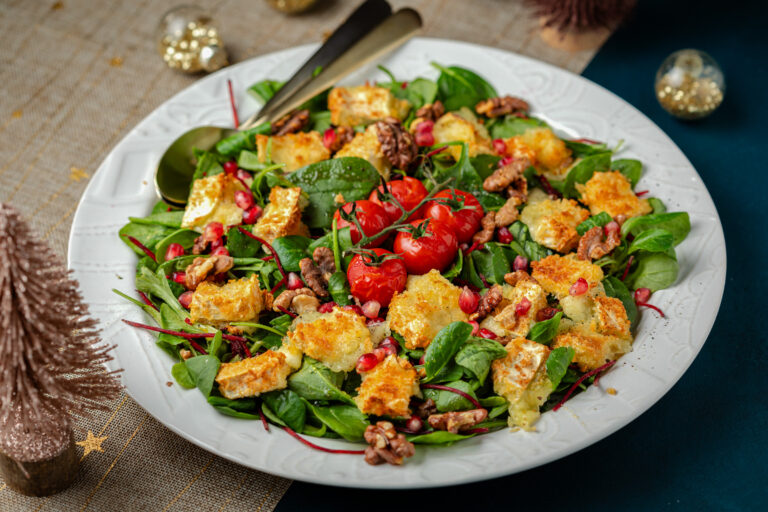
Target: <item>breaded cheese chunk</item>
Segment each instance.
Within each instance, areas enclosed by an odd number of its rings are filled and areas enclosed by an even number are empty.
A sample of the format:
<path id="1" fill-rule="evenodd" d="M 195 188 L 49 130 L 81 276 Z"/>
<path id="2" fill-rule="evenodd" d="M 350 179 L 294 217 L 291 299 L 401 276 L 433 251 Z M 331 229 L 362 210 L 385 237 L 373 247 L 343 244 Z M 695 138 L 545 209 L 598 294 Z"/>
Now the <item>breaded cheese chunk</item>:
<path id="1" fill-rule="evenodd" d="M 569 252 L 577 246 L 580 237 L 576 229 L 579 224 L 590 217 L 589 212 L 572 199 L 546 199 L 533 203 L 527 204 L 520 214 L 520 220 L 529 227 L 532 238 L 538 243 L 553 250 L 563 253 Z"/>
<path id="2" fill-rule="evenodd" d="M 256 143 L 259 162 L 266 162 L 268 156 L 272 162 L 285 164 L 284 171 L 290 172 L 310 164 L 330 158 L 330 151 L 323 145 L 321 133 L 313 131 L 308 132 L 299 132 L 278 136 L 256 135 Z"/>
<path id="3" fill-rule="evenodd" d="M 557 335 L 551 348 L 566 347 L 572 347 L 575 352 L 573 363 L 577 363 L 581 371 L 588 371 L 599 367 L 610 361 L 617 359 L 631 350 L 632 340 L 631 336 L 625 338 L 598 333 L 590 325 L 582 324 L 574 324 L 564 332 Z"/>
<path id="4" fill-rule="evenodd" d="M 546 373 L 546 363 L 550 350 L 547 346 L 521 337 L 513 340 L 506 345 L 507 356 L 496 360 L 492 364 L 492 379 L 495 392 L 506 399 L 509 404 L 509 426 L 513 428 L 519 427 L 525 430 L 534 430 L 533 425 L 540 416 L 539 408 L 545 402 L 552 390 L 552 384 Z"/>
<path id="5" fill-rule="evenodd" d="M 542 286 L 546 292 L 554 295 L 561 299 L 569 295 L 570 287 L 580 278 L 584 278 L 588 283 L 590 290 L 598 286 L 602 286 L 601 282 L 604 276 L 601 267 L 590 262 L 578 259 L 574 253 L 566 256 L 550 255 L 540 260 L 531 262 L 532 276 Z"/>
<path id="6" fill-rule="evenodd" d="M 201 232 L 206 225 L 211 222 L 219 222 L 225 226 L 239 224 L 242 220 L 243 210 L 236 205 L 234 197 L 237 190 L 246 190 L 245 186 L 238 180 L 224 173 L 196 180 L 193 183 L 188 202 L 183 215 L 181 227 Z"/>
<path id="7" fill-rule="evenodd" d="M 424 348 L 428 346 L 436 334 L 444 327 L 455 321 L 468 321 L 468 316 L 459 308 L 459 297 L 461 293 L 461 289 L 453 285 L 435 269 L 423 275 L 409 275 L 407 281 L 405 292 L 395 294 L 390 303 L 387 319 L 390 329 L 400 334 L 405 340 L 405 344 L 408 349 Z"/>
<path id="8" fill-rule="evenodd" d="M 301 220 L 302 211 L 306 205 L 307 201 L 302 195 L 302 190 L 298 187 L 289 188 L 273 187 L 270 192 L 269 203 L 253 228 L 253 233 L 265 239 L 270 243 L 278 238 L 290 235 L 310 235 L 307 227 Z"/>
<path id="9" fill-rule="evenodd" d="M 475 117 L 468 119 L 454 112 L 450 112 L 445 114 L 436 121 L 433 128 L 433 133 L 435 144 L 458 141 L 467 143 L 469 157 L 473 157 L 479 154 L 488 154 L 492 152 L 490 141 L 484 128 L 471 120 Z M 462 146 L 450 146 L 447 151 L 457 162 L 461 155 Z M 414 132 L 418 130 L 418 125 L 422 120 L 416 119 L 410 124 L 410 131 Z"/>
<path id="10" fill-rule="evenodd" d="M 481 322 L 480 326 L 490 330 L 500 337 L 525 337 L 535 323 L 536 313 L 542 309 L 548 306 L 546 294 L 541 286 L 533 280 L 521 280 L 513 287 L 507 284 L 502 285 L 503 300 L 492 313 Z M 516 308 L 524 299 L 530 302 L 530 307 L 526 315 L 519 315 Z"/>
<path id="11" fill-rule="evenodd" d="M 553 133 L 551 129 L 542 127 L 527 130 L 521 135 L 517 136 L 521 142 L 534 151 L 535 155 L 535 166 L 539 173 L 543 173 L 553 177 L 563 177 L 567 172 L 572 161 L 572 154 L 563 141 Z"/>
<path id="12" fill-rule="evenodd" d="M 363 413 L 378 416 L 401 417 L 410 417 L 411 413 L 409 406 L 411 397 L 419 393 L 418 377 L 416 371 L 408 360 L 391 354 L 378 364 L 370 371 L 362 374 L 362 383 L 355 398 L 358 407 Z"/>
<path id="13" fill-rule="evenodd" d="M 202 281 L 195 290 L 190 305 L 190 318 L 192 322 L 222 327 L 232 321 L 250 321 L 256 319 L 264 307 L 262 294 L 259 287 L 259 282 L 256 274 L 252 274 L 249 278 L 242 278 L 235 280 L 231 280 L 226 284 L 219 286 L 209 281 Z"/>
<path id="14" fill-rule="evenodd" d="M 353 127 L 357 125 L 367 124 L 390 117 L 403 120 L 411 109 L 408 101 L 395 98 L 389 89 L 381 87 L 366 85 L 351 87 L 337 87 L 332 89 L 328 96 L 328 107 L 331 113 L 331 124 L 338 126 Z"/>
<path id="15" fill-rule="evenodd" d="M 256 396 L 262 393 L 285 388 L 287 384 L 287 378 L 293 369 L 287 362 L 285 353 L 269 350 L 261 354 L 233 363 L 222 363 L 215 380 L 219 385 L 219 390 L 226 399 L 235 399 Z"/>
<path id="16" fill-rule="evenodd" d="M 370 162 L 385 179 L 389 179 L 390 171 L 392 167 L 390 162 L 383 153 L 381 143 L 378 136 L 378 127 L 374 124 L 368 126 L 364 132 L 356 134 L 353 139 L 343 146 L 334 156 L 335 158 L 346 157 L 357 157 L 362 158 Z"/>
<path id="17" fill-rule="evenodd" d="M 583 203 L 588 205 L 593 216 L 601 212 L 607 212 L 612 218 L 622 214 L 628 217 L 633 217 L 652 213 L 652 208 L 647 199 L 639 199 L 633 191 L 631 183 L 625 176 L 618 171 L 610 172 L 597 172 L 584 184 L 577 184 L 576 188 L 581 194 Z"/>
<path id="18" fill-rule="evenodd" d="M 288 332 L 285 339 L 287 344 L 300 350 L 305 354 L 321 362 L 335 372 L 353 370 L 359 357 L 363 354 L 373 351 L 373 345 L 370 332 L 366 326 L 365 318 L 353 312 L 334 307 L 333 312 L 313 314 L 304 321 L 294 322 L 294 329 Z"/>

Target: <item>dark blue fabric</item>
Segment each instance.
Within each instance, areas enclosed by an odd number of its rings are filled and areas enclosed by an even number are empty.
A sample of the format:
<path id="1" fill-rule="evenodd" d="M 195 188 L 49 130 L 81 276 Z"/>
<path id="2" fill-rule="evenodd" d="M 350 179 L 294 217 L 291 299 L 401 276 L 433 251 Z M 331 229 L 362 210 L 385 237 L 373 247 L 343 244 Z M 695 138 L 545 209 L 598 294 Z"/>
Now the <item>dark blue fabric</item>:
<path id="1" fill-rule="evenodd" d="M 280 512 L 356 509 L 373 511 L 418 510 L 430 511 L 525 510 L 768 510 L 768 336 L 766 307 L 768 228 L 764 222 L 768 213 L 768 128 L 768 2 L 649 1 L 642 0 L 628 23 L 609 40 L 585 71 L 583 75 L 614 92 L 649 116 L 679 145 L 701 175 L 715 201 L 724 226 L 728 257 L 727 282 L 721 310 L 709 339 L 690 369 L 662 400 L 633 423 L 599 443 L 566 458 L 517 475 L 456 488 L 414 491 L 360 491 L 294 483 L 276 509 Z M 652 90 L 656 69 L 670 52 L 690 46 L 707 51 L 722 65 L 728 86 L 723 106 L 709 118 L 695 123 L 678 122 L 665 113 L 657 103 Z"/>

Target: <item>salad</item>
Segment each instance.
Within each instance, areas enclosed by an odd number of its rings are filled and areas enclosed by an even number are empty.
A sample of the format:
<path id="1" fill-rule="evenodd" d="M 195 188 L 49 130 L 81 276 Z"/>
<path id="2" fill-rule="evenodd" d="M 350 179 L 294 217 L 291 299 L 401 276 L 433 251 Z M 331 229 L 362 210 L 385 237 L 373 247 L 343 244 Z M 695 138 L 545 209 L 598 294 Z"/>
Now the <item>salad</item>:
<path id="1" fill-rule="evenodd" d="M 598 380 L 632 345 L 640 307 L 664 313 L 649 302 L 653 292 L 671 286 L 679 275 L 675 248 L 691 230 L 687 212 L 668 212 L 661 201 L 635 188 L 642 175 L 641 161 L 617 157 L 620 149 L 595 140 L 562 138 L 543 120 L 535 117 L 525 99 L 499 94 L 493 86 L 469 69 L 436 65 L 440 77 L 399 81 L 383 67 L 387 80 L 325 91 L 282 119 L 221 139 L 212 150 L 195 152 L 196 171 L 185 210 L 158 203 L 147 217 L 130 219 L 118 235 L 138 256 L 136 286 L 139 298 L 116 292 L 142 309 L 152 321 L 125 323 L 158 333 L 157 346 L 177 361 L 169 370 L 179 386 L 198 389 L 219 413 L 282 429 L 311 448 L 336 453 L 363 455 L 368 464 L 401 464 L 421 445 L 447 445 L 502 429 L 533 430 L 542 412 L 554 409 Z M 248 90 L 266 102 L 283 84 L 266 79 Z M 325 447 L 321 438 L 343 439 L 353 444 L 342 450 Z"/>

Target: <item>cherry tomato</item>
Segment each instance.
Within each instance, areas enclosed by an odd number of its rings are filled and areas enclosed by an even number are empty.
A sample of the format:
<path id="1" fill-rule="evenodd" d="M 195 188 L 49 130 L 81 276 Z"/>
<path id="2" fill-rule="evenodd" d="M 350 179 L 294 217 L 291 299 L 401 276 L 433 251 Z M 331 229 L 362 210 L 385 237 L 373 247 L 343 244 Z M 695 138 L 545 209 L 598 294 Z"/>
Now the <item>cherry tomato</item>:
<path id="1" fill-rule="evenodd" d="M 448 204 L 436 201 L 429 201 L 425 206 L 423 218 L 428 218 L 443 224 L 456 235 L 459 244 L 469 242 L 474 234 L 479 230 L 484 209 L 472 194 L 456 189 L 446 189 L 435 194 L 434 199 L 448 200 Z"/>
<path id="2" fill-rule="evenodd" d="M 392 196 L 408 211 L 416 207 L 417 204 L 429 194 L 422 182 L 415 178 L 406 176 L 401 180 L 390 181 L 386 184 Z M 383 207 L 389 216 L 390 222 L 393 223 L 401 218 L 402 212 L 394 203 L 389 201 L 383 202 L 378 199 L 378 191 L 384 192 L 384 186 L 380 185 L 377 189 L 370 193 L 369 200 Z M 420 209 L 408 218 L 408 222 L 414 220 L 421 218 Z"/>
<path id="3" fill-rule="evenodd" d="M 395 292 L 400 292 L 405 289 L 407 276 L 406 266 L 401 258 L 390 258 L 378 263 L 374 262 L 370 255 L 363 254 L 356 254 L 352 259 L 347 270 L 347 276 L 350 286 L 351 293 L 362 303 L 375 299 L 383 308 L 389 304 Z M 372 249 L 378 258 L 389 255 L 394 256 L 391 252 L 384 249 L 377 248 Z"/>
<path id="4" fill-rule="evenodd" d="M 372 236 L 379 232 L 390 224 L 389 217 L 384 209 L 379 205 L 369 200 L 360 200 L 353 202 L 356 206 L 355 213 L 365 236 Z M 338 229 L 350 226 L 351 241 L 354 244 L 358 243 L 362 237 L 358 230 L 356 225 L 341 218 L 339 210 L 334 213 Z M 386 238 L 386 236 L 381 236 L 365 246 L 366 248 L 379 246 Z M 342 208 L 347 214 L 351 211 L 353 203 L 347 203 Z"/>
<path id="5" fill-rule="evenodd" d="M 408 273 L 413 274 L 425 274 L 432 269 L 443 270 L 455 259 L 458 248 L 458 242 L 455 234 L 445 226 L 433 220 L 429 220 L 425 231 L 423 225 L 426 220 L 418 220 L 410 224 L 424 233 L 420 235 L 405 231 L 399 231 L 395 239 L 393 248 L 394 252 L 402 256 Z"/>

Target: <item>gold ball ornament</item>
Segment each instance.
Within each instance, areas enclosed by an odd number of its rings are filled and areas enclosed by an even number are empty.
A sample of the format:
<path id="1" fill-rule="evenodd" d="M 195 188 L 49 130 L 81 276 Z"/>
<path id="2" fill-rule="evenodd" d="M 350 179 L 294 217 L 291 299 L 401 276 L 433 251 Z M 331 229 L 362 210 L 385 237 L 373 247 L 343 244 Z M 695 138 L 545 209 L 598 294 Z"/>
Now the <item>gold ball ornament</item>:
<path id="1" fill-rule="evenodd" d="M 205 72 L 212 72 L 228 64 L 227 54 L 217 28 L 213 24 L 213 19 L 202 9 L 196 6 L 185 5 L 172 8 L 162 17 L 157 30 L 158 50 L 163 59 L 170 68 L 190 73 Z"/>
<path id="2" fill-rule="evenodd" d="M 275 9 L 287 14 L 297 14 L 307 10 L 316 4 L 316 0 L 267 0 L 268 3 Z"/>
<path id="3" fill-rule="evenodd" d="M 655 82 L 655 90 L 657 99 L 662 107 L 670 114 L 680 119 L 691 120 L 699 119 L 709 115 L 717 109 L 723 101 L 725 90 L 725 82 L 723 72 L 715 60 L 705 52 L 694 49 L 684 49 L 673 53 L 665 59 L 657 72 Z"/>

